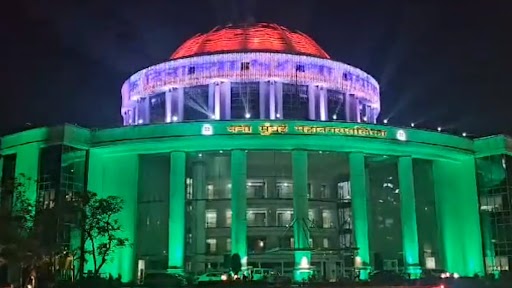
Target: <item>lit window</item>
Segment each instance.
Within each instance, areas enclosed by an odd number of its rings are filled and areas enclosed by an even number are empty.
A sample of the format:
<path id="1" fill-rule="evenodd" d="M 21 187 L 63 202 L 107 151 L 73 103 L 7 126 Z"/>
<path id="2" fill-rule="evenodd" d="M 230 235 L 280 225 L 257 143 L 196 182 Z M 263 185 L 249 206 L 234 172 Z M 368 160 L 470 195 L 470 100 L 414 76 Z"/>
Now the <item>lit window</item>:
<path id="1" fill-rule="evenodd" d="M 338 197 L 342 202 L 346 202 L 350 201 L 351 197 L 350 184 L 350 182 L 340 182 L 342 183 L 338 183 Z"/>
<path id="2" fill-rule="evenodd" d="M 186 198 L 189 199 L 193 199 L 193 179 L 191 178 L 187 178 L 186 181 Z"/>
<path id="3" fill-rule="evenodd" d="M 327 210 L 323 210 L 322 213 L 323 228 L 330 228 L 334 227 L 334 224 L 332 220 L 332 216 L 331 211 Z"/>
<path id="4" fill-rule="evenodd" d="M 260 227 L 267 226 L 267 213 L 265 208 L 261 209 L 248 209 L 247 214 L 247 225 L 250 226 L 258 226 Z"/>
<path id="5" fill-rule="evenodd" d="M 276 212 L 277 224 L 277 226 L 286 226 L 290 225 L 293 219 L 293 210 L 291 209 L 281 209 Z"/>
<path id="6" fill-rule="evenodd" d="M 231 238 L 227 238 L 226 241 L 226 252 L 231 252 Z"/>
<path id="7" fill-rule="evenodd" d="M 326 184 L 322 184 L 320 188 L 321 196 L 322 199 L 326 199 L 329 198 L 329 194 L 328 191 L 327 186 Z"/>
<path id="8" fill-rule="evenodd" d="M 214 192 L 214 188 L 213 184 L 208 184 L 207 187 L 207 198 L 210 199 L 214 199 L 215 197 Z"/>
<path id="9" fill-rule="evenodd" d="M 187 243 L 191 244 L 192 242 L 192 234 L 188 233 L 190 234 L 187 234 Z"/>
<path id="10" fill-rule="evenodd" d="M 292 198 L 293 196 L 293 186 L 291 183 L 287 182 L 278 182 L 276 185 L 277 194 L 279 198 Z"/>
<path id="11" fill-rule="evenodd" d="M 329 248 L 329 240 L 328 238 L 324 238 L 323 241 L 323 248 Z"/>
<path id="12" fill-rule="evenodd" d="M 208 253 L 216 253 L 217 249 L 217 240 L 213 238 L 211 238 L 206 240 L 207 249 L 206 249 Z"/>
<path id="13" fill-rule="evenodd" d="M 231 209 L 226 209 L 226 225 L 224 226 L 229 227 L 231 227 L 232 219 L 232 213 Z"/>
<path id="14" fill-rule="evenodd" d="M 213 228 L 217 227 L 217 214 L 216 210 L 207 210 L 206 213 L 206 224 L 206 228 Z"/>

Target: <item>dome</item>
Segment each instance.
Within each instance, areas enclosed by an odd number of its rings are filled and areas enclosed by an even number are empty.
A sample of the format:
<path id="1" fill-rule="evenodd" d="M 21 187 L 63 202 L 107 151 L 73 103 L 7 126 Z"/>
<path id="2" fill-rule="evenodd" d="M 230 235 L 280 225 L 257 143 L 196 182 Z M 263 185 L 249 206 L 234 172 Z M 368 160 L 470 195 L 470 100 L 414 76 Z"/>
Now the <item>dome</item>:
<path id="1" fill-rule="evenodd" d="M 258 23 L 259 24 L 239 25 L 231 25 L 215 28 L 208 33 L 196 35 L 185 42 L 174 52 L 170 58 L 172 60 L 181 58 L 204 55 L 222 53 L 251 52 L 268 52 L 293 54 L 311 56 L 326 59 L 330 59 L 329 55 L 313 40 L 308 36 L 301 32 L 297 31 L 292 31 L 286 28 L 276 24 Z"/>

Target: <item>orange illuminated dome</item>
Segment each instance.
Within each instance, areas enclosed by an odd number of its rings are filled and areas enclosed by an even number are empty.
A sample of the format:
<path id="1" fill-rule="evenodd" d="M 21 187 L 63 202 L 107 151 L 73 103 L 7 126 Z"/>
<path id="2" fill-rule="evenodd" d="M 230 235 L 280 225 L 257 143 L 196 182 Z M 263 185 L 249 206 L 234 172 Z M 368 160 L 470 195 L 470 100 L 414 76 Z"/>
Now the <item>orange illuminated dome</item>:
<path id="1" fill-rule="evenodd" d="M 327 59 L 330 59 L 329 55 L 313 40 L 302 32 L 289 30 L 281 26 L 274 24 L 258 23 L 260 24 L 240 25 L 232 25 L 221 27 L 217 27 L 211 31 L 205 34 L 199 34 L 191 38 L 184 43 L 172 54 L 171 59 L 175 59 L 196 56 L 221 53 L 252 52 L 267 52 L 282 53 L 304 55 Z"/>

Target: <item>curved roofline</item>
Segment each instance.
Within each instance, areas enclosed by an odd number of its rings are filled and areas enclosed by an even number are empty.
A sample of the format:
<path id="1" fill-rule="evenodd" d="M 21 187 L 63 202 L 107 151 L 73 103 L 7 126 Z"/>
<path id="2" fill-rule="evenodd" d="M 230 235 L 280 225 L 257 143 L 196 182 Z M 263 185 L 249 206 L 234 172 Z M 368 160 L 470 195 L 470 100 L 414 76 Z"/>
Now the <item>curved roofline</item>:
<path id="1" fill-rule="evenodd" d="M 301 31 L 289 29 L 280 25 L 271 23 L 259 23 L 247 24 L 230 24 L 223 26 L 217 26 L 206 33 L 200 33 L 195 35 L 187 40 L 174 51 L 170 57 L 170 60 L 182 59 L 197 56 L 227 53 L 246 52 L 265 52 L 280 53 L 296 55 L 303 55 L 325 59 L 331 59 L 329 55 L 310 37 Z M 223 33 L 228 35 L 219 35 Z"/>

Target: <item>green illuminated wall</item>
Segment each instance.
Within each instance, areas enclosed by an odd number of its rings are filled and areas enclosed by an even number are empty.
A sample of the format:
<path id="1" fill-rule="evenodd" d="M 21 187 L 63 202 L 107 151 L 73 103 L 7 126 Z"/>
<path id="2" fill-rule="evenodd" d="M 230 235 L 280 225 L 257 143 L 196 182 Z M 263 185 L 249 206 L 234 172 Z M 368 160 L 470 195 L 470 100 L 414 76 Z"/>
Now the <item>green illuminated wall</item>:
<path id="1" fill-rule="evenodd" d="M 463 276 L 472 276 L 477 273 L 481 274 L 485 273 L 482 246 L 482 238 L 480 226 L 478 199 L 476 186 L 475 165 L 473 158 L 467 158 L 457 162 L 437 160 L 433 162 L 433 169 L 435 184 L 436 205 L 438 220 L 438 225 L 441 232 L 441 248 L 443 252 L 445 265 L 445 269 L 453 273 L 457 273 Z"/>
<path id="2" fill-rule="evenodd" d="M 39 166 L 39 161 L 40 149 L 41 145 L 38 143 L 31 143 L 19 147 L 19 149 L 17 150 L 15 174 L 18 176 L 23 174 L 26 178 L 25 189 L 26 196 L 31 202 L 35 204 L 37 199 L 37 186 Z"/>
<path id="3" fill-rule="evenodd" d="M 124 201 L 124 209 L 119 215 L 119 219 L 123 229 L 122 236 L 127 237 L 131 245 L 121 249 L 116 250 L 112 256 L 112 260 L 107 263 L 102 270 L 105 275 L 112 274 L 115 278 L 119 273 L 123 276 L 122 281 L 133 281 L 136 270 L 136 259 L 135 255 L 137 214 L 138 164 L 138 155 L 132 154 L 109 156 L 93 150 L 90 154 L 89 165 L 88 190 L 97 193 L 100 197 L 113 196 L 120 196 Z M 92 270 L 92 259 L 88 259 L 85 271 Z"/>
<path id="4" fill-rule="evenodd" d="M 231 235 L 231 247 L 232 254 L 238 253 L 242 261 L 242 267 L 246 269 L 248 260 L 247 247 L 247 221 L 246 217 L 247 203 L 247 157 L 246 152 L 239 150 L 234 150 L 231 154 L 231 171 L 232 191 L 231 208 L 232 212 Z"/>

